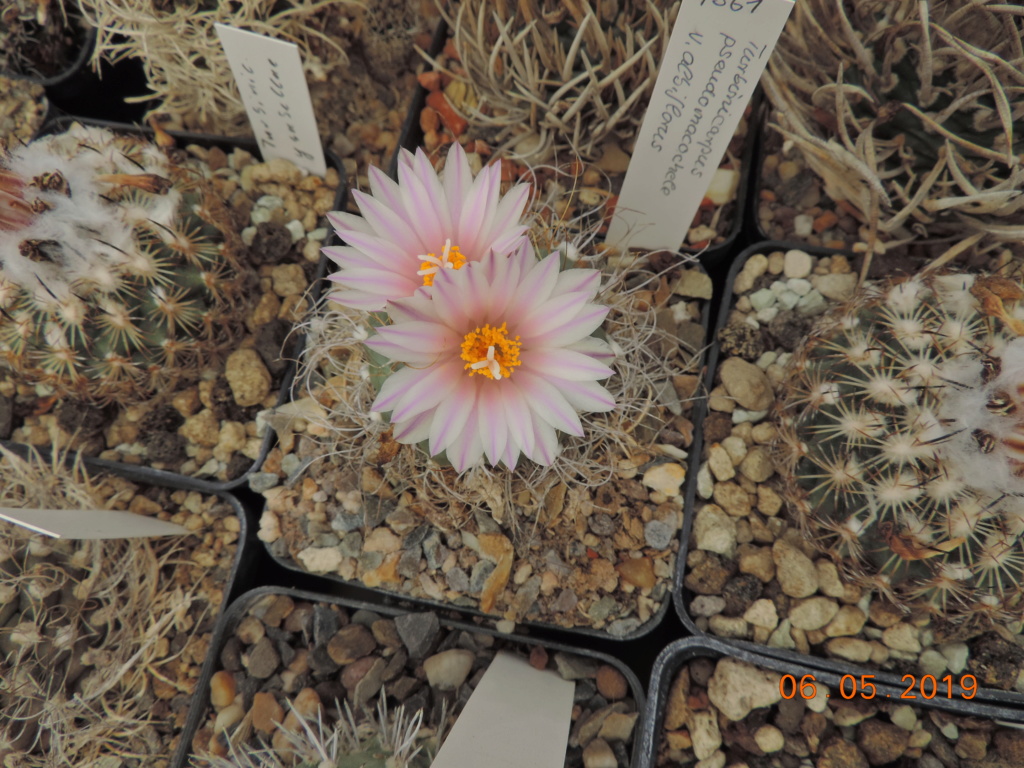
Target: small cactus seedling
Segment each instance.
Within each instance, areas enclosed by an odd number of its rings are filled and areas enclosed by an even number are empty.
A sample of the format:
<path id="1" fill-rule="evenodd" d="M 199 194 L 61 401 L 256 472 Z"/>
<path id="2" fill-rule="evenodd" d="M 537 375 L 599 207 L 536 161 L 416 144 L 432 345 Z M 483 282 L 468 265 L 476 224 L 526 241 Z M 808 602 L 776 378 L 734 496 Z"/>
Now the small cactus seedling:
<path id="1" fill-rule="evenodd" d="M 338 708 L 340 716 L 332 728 L 325 725 L 321 709 L 315 718 L 301 715 L 289 701 L 291 712 L 285 723 L 278 726 L 278 732 L 283 738 L 280 745 L 274 748 L 255 748 L 230 742 L 230 757 L 202 757 L 200 765 L 206 764 L 214 768 L 281 768 L 285 765 L 293 765 L 297 768 L 429 768 L 441 740 L 439 731 L 423 727 L 423 710 L 407 717 L 404 705 L 389 713 L 386 701 L 386 692 L 382 689 L 375 716 L 367 711 L 364 721 L 358 723 L 348 702 Z M 442 709 L 440 719 L 443 728 L 446 713 Z"/>
<path id="2" fill-rule="evenodd" d="M 179 381 L 197 378 L 202 365 L 225 351 L 242 321 L 250 275 L 237 261 L 235 241 L 223 204 L 216 200 L 199 172 L 173 162 L 167 152 L 141 139 L 76 124 L 64 134 L 49 136 L 0 155 L 0 361 L 29 382 L 50 385 L 57 393 L 97 402 L 137 400 Z"/>
<path id="3" fill-rule="evenodd" d="M 780 407 L 780 469 L 787 483 L 787 495 L 806 531 L 841 564 L 856 583 L 880 591 L 909 610 L 923 605 L 954 620 L 969 618 L 1009 619 L 1024 616 L 1024 300 L 1024 285 L 999 277 L 950 274 L 916 278 L 863 289 L 848 305 L 827 316 L 794 357 Z"/>

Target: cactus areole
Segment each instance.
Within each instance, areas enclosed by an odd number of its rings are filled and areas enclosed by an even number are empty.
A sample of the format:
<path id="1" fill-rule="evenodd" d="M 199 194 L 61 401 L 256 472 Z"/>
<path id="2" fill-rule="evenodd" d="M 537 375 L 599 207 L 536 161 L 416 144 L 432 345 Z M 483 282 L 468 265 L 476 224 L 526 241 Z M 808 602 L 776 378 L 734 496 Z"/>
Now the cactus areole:
<path id="1" fill-rule="evenodd" d="M 1020 282 L 1001 277 L 949 274 L 916 278 L 863 289 L 848 305 L 827 316 L 793 359 L 779 413 L 780 427 L 779 461 L 788 498 L 809 535 L 844 567 L 846 575 L 861 586 L 877 590 L 908 610 L 925 607 L 952 620 L 976 619 L 1004 621 L 1024 616 L 1024 290 Z"/>
<path id="2" fill-rule="evenodd" d="M 250 274 L 235 260 L 235 239 L 223 205 L 214 197 L 200 171 L 174 163 L 165 151 L 141 139 L 76 125 L 63 134 L 45 137 L 0 155 L 0 365 L 10 368 L 22 382 L 44 385 L 55 393 L 97 402 L 138 400 L 176 383 L 197 378 L 203 365 L 225 352 L 242 323 Z"/>

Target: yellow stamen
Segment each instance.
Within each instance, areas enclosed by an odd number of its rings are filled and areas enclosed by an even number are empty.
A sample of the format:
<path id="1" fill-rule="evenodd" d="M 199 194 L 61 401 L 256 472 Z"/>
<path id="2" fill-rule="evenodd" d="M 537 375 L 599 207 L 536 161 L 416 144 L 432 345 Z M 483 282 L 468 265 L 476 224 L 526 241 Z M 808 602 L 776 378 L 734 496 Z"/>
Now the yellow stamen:
<path id="1" fill-rule="evenodd" d="M 451 246 L 451 239 L 447 239 L 440 259 L 431 252 L 420 257 L 425 260 L 421 263 L 421 268 L 416 274 L 423 277 L 423 285 L 428 286 L 433 285 L 434 276 L 442 269 L 459 269 L 466 263 L 466 259 L 461 253 L 458 246 Z"/>
<path id="2" fill-rule="evenodd" d="M 521 345 L 519 336 L 509 339 L 505 322 L 497 329 L 488 324 L 465 335 L 461 348 L 461 358 L 466 361 L 465 369 L 469 371 L 470 375 L 479 374 L 496 381 L 511 375 L 512 368 L 521 364 L 519 357 Z"/>

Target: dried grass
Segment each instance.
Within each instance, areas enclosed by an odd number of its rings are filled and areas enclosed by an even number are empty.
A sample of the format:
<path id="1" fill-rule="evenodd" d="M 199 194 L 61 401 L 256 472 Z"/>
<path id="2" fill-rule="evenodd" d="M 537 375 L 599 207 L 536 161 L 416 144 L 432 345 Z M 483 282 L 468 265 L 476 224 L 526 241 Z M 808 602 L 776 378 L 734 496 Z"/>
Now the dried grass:
<path id="1" fill-rule="evenodd" d="M 869 239 L 895 244 L 921 238 L 954 238 L 979 232 L 995 239 L 1024 242 L 1024 164 L 1024 7 L 988 1 L 952 0 L 928 4 L 917 0 L 805 0 L 798 3 L 771 59 L 763 83 L 776 111 L 776 127 L 801 152 L 810 167 L 824 180 L 826 192 L 835 200 L 847 200 L 859 210 L 871 230 Z"/>
<path id="2" fill-rule="evenodd" d="M 0 604 L 21 604 L 18 624 L 0 628 L 0 760 L 5 767 L 46 768 L 95 765 L 104 754 L 149 760 L 169 757 L 165 719 L 152 714 L 154 678 L 183 691 L 170 670 L 183 651 L 171 651 L 168 638 L 183 632 L 191 636 L 197 624 L 193 603 L 199 580 L 193 572 L 190 589 L 169 586 L 166 572 L 190 564 L 181 537 L 153 540 L 85 541 L 53 540 L 3 522 L 0 529 Z M 134 487 L 115 478 L 90 479 L 79 464 L 65 464 L 62 457 L 21 459 L 0 446 L 0 505 L 10 507 L 71 508 L 116 507 L 134 497 Z"/>
<path id="3" fill-rule="evenodd" d="M 605 140 L 635 138 L 680 3 L 656 3 L 651 0 L 574 0 L 570 2 L 527 0 L 515 1 L 467 0 L 454 4 L 437 3 L 453 35 L 463 72 L 447 71 L 470 88 L 470 99 L 461 106 L 474 126 L 489 131 L 502 153 L 514 148 L 526 160 L 548 159 L 552 150 L 569 150 L 589 160 L 598 155 Z M 442 62 L 434 61 L 435 67 L 443 69 Z"/>
<path id="4" fill-rule="evenodd" d="M 340 7 L 361 8 L 361 0 L 291 0 L 283 11 L 276 0 L 242 0 L 233 3 L 217 2 L 168 3 L 164 0 L 77 0 L 85 18 L 99 30 L 92 62 L 95 67 L 103 60 L 114 62 L 134 58 L 142 61 L 152 94 L 132 99 L 139 102 L 155 98 L 159 103 L 149 114 L 169 114 L 177 124 L 192 129 L 241 136 L 251 132 L 240 96 L 214 25 L 221 23 L 298 45 L 307 77 L 311 81 L 325 81 L 334 69 L 347 65 L 346 41 L 338 26 Z"/>

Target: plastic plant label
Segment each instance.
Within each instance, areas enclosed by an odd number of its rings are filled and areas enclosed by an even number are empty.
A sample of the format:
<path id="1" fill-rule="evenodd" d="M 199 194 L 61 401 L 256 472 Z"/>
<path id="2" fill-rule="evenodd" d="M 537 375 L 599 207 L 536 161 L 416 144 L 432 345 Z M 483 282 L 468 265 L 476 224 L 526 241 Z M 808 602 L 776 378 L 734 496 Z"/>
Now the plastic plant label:
<path id="1" fill-rule="evenodd" d="M 688 230 L 740 120 L 794 4 L 794 0 L 683 0 L 661 65 L 652 96 L 641 127 L 605 242 L 612 246 L 676 250 L 685 240 Z"/>
<path id="2" fill-rule="evenodd" d="M 54 538 L 91 540 L 100 539 L 117 539 L 177 535 L 191 535 L 191 531 L 182 526 L 154 518 L 125 511 L 93 509 L 37 509 L 0 507 L 0 519 L 13 523 Z"/>
<path id="3" fill-rule="evenodd" d="M 567 750 L 575 686 L 552 671 L 534 669 L 525 659 L 499 651 L 480 681 L 431 765 L 431 768 L 521 768 L 562 768 Z"/>
<path id="4" fill-rule="evenodd" d="M 297 45 L 218 23 L 216 28 L 241 94 L 242 100 L 264 159 L 277 157 L 287 159 L 314 175 L 325 176 L 326 164 L 299 52 Z"/>

